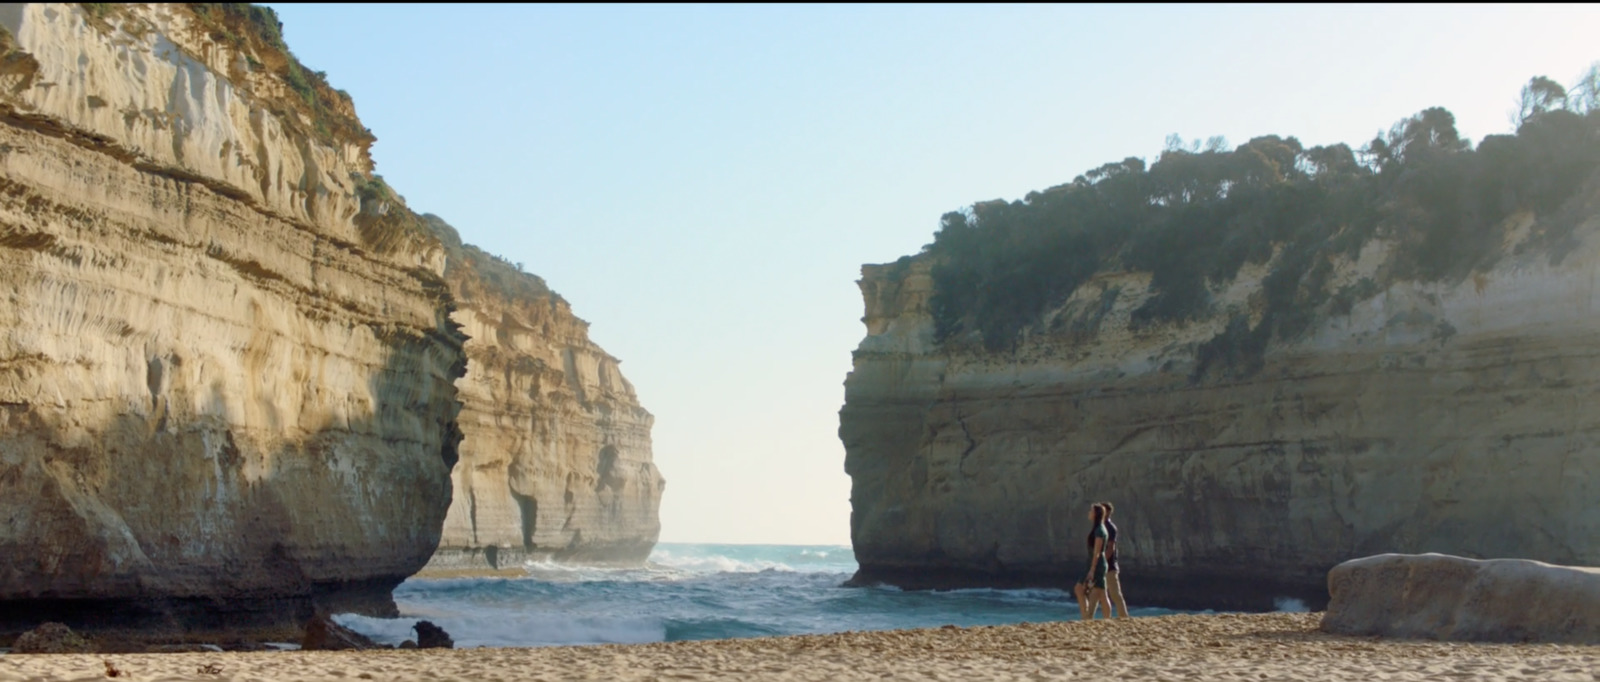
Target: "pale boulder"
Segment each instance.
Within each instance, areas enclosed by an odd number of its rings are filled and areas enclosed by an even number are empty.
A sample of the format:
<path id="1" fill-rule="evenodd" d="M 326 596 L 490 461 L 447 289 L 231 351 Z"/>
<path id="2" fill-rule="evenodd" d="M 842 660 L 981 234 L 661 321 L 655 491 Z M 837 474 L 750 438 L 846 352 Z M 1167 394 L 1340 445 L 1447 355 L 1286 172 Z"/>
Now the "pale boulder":
<path id="1" fill-rule="evenodd" d="M 1538 642 L 1600 644 L 1600 568 L 1568 567 L 1521 559 L 1476 560 L 1441 554 L 1384 554 L 1343 562 L 1329 571 L 1328 582 L 1331 601 L 1321 627 L 1329 633 L 1445 640 L 1497 642 Z"/>

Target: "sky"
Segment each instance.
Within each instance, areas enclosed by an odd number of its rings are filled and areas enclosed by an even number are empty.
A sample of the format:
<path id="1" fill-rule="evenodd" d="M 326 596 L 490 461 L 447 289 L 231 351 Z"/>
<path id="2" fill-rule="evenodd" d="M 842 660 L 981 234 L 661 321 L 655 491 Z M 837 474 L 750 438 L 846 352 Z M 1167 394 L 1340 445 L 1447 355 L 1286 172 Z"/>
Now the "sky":
<path id="1" fill-rule="evenodd" d="M 591 326 L 591 337 L 614 356 L 652 414 L 654 459 L 668 481 L 661 507 L 662 541 L 797 544 L 848 544 L 850 487 L 836 430 L 851 353 L 863 337 L 860 267 L 916 252 L 931 240 L 940 214 L 986 199 L 1014 200 L 1128 155 L 1154 161 L 1169 133 L 1191 139 L 1223 134 L 1234 145 L 1263 134 L 1294 135 L 1308 146 L 1345 142 L 1356 148 L 1396 121 L 1433 105 L 1451 109 L 1466 137 L 1509 132 L 1508 114 L 1521 86 L 1537 74 L 1568 84 L 1600 55 L 1597 6 L 655 6 L 269 4 L 281 15 L 286 41 L 301 61 L 353 95 L 360 118 L 375 134 L 376 169 L 415 211 L 441 215 L 471 242 L 543 276 Z"/>

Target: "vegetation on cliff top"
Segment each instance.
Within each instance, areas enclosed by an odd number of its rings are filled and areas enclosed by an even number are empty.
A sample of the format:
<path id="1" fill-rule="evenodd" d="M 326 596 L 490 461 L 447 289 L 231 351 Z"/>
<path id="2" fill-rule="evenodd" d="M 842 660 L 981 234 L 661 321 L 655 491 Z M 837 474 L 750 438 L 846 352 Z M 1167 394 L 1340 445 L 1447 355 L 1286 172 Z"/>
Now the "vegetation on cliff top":
<path id="1" fill-rule="evenodd" d="M 566 302 L 564 298 L 550 289 L 544 279 L 523 269 L 523 265 L 463 242 L 457 230 L 441 218 L 432 214 L 424 214 L 419 217 L 420 224 L 443 244 L 447 252 L 446 278 L 461 282 L 463 298 L 471 299 L 481 294 L 479 288 L 505 299 L 530 302 L 548 302 L 552 307 Z"/>
<path id="2" fill-rule="evenodd" d="M 189 8 L 212 39 L 229 45 L 243 53 L 252 69 L 264 69 L 279 76 L 296 95 L 320 137 L 325 140 L 340 139 L 368 145 L 375 139 L 354 115 L 353 103 L 348 93 L 332 88 L 327 81 L 325 72 L 309 70 L 302 65 L 284 42 L 281 22 L 272 8 L 245 3 L 188 3 Z"/>
<path id="3" fill-rule="evenodd" d="M 375 140 L 371 132 L 355 117 L 353 103 L 348 93 L 332 88 L 327 81 L 325 72 L 306 69 L 293 54 L 283 39 L 281 22 L 272 8 L 245 3 L 188 3 L 196 29 L 206 34 L 214 42 L 228 46 L 244 56 L 250 70 L 267 72 L 277 75 L 296 97 L 285 103 L 307 117 L 317 138 L 325 142 L 348 141 L 365 147 Z M 116 3 L 80 3 L 89 22 L 104 29 L 110 26 L 109 20 L 115 15 L 127 16 L 126 6 Z M 132 26 L 124 24 L 125 29 L 138 30 Z M 291 124 L 295 117 L 285 117 Z"/>
<path id="4" fill-rule="evenodd" d="M 1265 312 L 1253 326 L 1243 315 L 1199 351 L 1199 373 L 1216 364 L 1238 375 L 1254 371 L 1269 340 L 1293 338 L 1309 329 L 1320 307 L 1347 313 L 1354 302 L 1376 295 L 1382 288 L 1370 279 L 1330 291 L 1335 257 L 1353 257 L 1375 236 L 1397 244 L 1383 280 L 1457 280 L 1492 266 L 1503 253 L 1503 225 L 1511 214 L 1531 210 L 1539 217 L 1535 242 L 1560 257 L 1580 216 L 1560 210 L 1600 165 L 1600 63 L 1596 63 L 1570 92 L 1551 80 L 1537 77 L 1524 90 L 1516 135 L 1489 135 L 1475 148 L 1458 134 L 1452 113 L 1433 107 L 1399 122 L 1356 151 L 1344 144 L 1306 148 L 1294 137 L 1261 136 L 1230 150 L 1220 137 L 1188 146 L 1174 135 L 1154 165 L 1132 157 L 1095 168 L 1067 184 L 1028 194 L 1021 202 L 987 201 L 942 216 L 934 242 L 925 248 L 934 259 L 931 307 L 939 343 L 977 336 L 990 351 L 1006 350 L 1097 272 L 1123 270 L 1150 272 L 1151 298 L 1133 313 L 1134 326 L 1180 323 L 1214 314 L 1211 288 L 1231 282 L 1245 263 L 1273 264 L 1263 283 Z"/>

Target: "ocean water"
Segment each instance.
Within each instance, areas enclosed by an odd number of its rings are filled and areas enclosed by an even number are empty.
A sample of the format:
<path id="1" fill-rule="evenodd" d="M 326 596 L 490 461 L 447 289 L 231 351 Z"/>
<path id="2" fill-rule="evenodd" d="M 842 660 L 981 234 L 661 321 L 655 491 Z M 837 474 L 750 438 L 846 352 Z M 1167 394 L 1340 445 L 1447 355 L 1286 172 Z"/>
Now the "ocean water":
<path id="1" fill-rule="evenodd" d="M 1045 589 L 1015 590 L 970 589 L 939 592 L 841 586 L 857 569 L 849 546 L 716 545 L 663 543 L 657 546 L 644 569 L 609 569 L 540 564 L 526 565 L 526 578 L 410 579 L 394 591 L 402 617 L 386 620 L 342 613 L 335 620 L 382 643 L 395 644 L 415 636 L 411 629 L 416 620 L 427 619 L 445 628 L 460 647 L 507 647 L 652 642 L 925 627 L 991 625 L 1078 619 L 1078 609 L 1069 592 Z M 1170 610 L 1134 607 L 1134 616 L 1168 614 Z"/>

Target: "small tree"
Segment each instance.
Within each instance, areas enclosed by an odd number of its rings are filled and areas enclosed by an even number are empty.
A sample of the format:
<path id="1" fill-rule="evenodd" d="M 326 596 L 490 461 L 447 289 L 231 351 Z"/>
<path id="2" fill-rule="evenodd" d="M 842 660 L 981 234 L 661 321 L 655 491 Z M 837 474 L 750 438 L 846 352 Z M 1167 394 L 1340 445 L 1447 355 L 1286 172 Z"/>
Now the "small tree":
<path id="1" fill-rule="evenodd" d="M 1403 164 L 1436 153 L 1455 153 L 1470 149 L 1470 142 L 1461 138 L 1456 128 L 1453 114 L 1442 107 L 1432 107 L 1395 124 L 1388 133 L 1386 147 L 1382 147 L 1382 151 L 1386 151 L 1388 160 Z M 1372 153 L 1380 152 L 1379 145 L 1368 145 Z"/>
<path id="2" fill-rule="evenodd" d="M 1567 104 L 1567 93 L 1565 87 L 1543 75 L 1532 78 L 1521 90 L 1516 109 L 1513 113 L 1513 123 L 1518 129 L 1530 119 L 1536 116 L 1555 109 L 1564 109 Z"/>
<path id="3" fill-rule="evenodd" d="M 1566 102 L 1567 107 L 1576 113 L 1583 114 L 1594 111 L 1600 111 L 1600 62 L 1595 62 L 1589 66 L 1587 70 L 1581 74 L 1567 93 Z"/>

